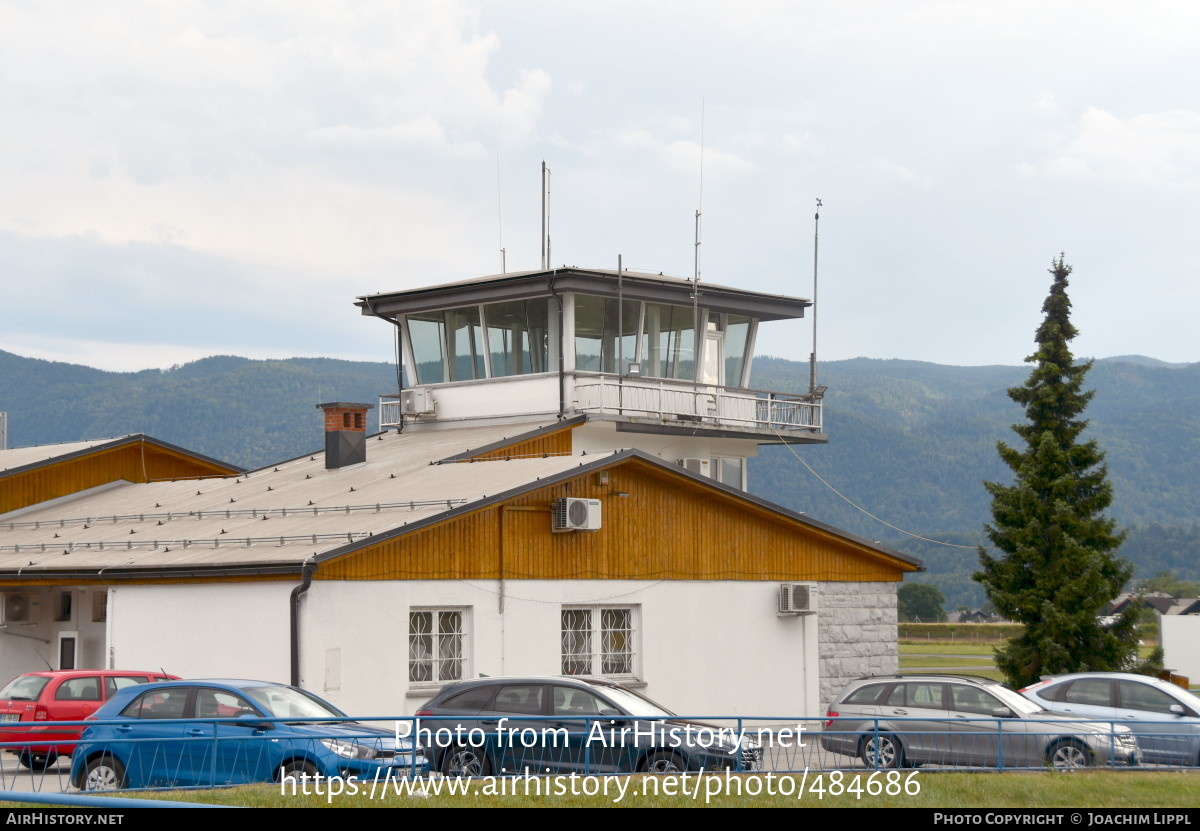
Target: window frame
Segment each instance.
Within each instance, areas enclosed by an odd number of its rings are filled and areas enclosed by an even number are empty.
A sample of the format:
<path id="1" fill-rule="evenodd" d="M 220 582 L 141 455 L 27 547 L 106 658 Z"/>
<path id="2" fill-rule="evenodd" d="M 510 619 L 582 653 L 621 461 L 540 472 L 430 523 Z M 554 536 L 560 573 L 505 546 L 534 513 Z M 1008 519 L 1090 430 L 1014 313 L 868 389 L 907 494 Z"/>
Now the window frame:
<path id="1" fill-rule="evenodd" d="M 636 682 L 642 679 L 641 651 L 642 629 L 641 606 L 637 604 L 564 604 L 560 610 L 559 674 L 569 677 L 597 677 Z M 568 652 L 567 634 L 578 630 L 567 630 L 565 616 L 570 612 L 584 612 L 588 613 L 587 652 Z M 606 633 L 627 631 L 628 649 L 606 653 L 604 651 Z M 629 616 L 627 630 L 604 629 L 604 612 L 627 612 Z M 628 655 L 628 672 L 604 672 L 607 655 Z M 568 672 L 568 658 L 576 663 L 586 657 L 587 672 Z"/>
<path id="2" fill-rule="evenodd" d="M 472 606 L 415 606 L 408 609 L 409 629 L 408 633 L 407 682 L 411 688 L 438 688 L 447 683 L 466 680 L 471 677 L 472 637 Z M 455 634 L 459 635 L 458 678 L 443 678 L 440 670 L 444 661 L 454 659 L 442 657 L 440 653 L 442 636 Z M 413 643 L 414 636 L 426 634 L 432 639 L 430 656 L 414 658 Z M 437 629 L 442 614 L 455 613 L 460 615 L 460 631 L 443 633 Z M 413 616 L 419 614 L 430 614 L 431 627 L 428 633 L 414 633 L 413 628 Z M 413 680 L 414 663 L 428 662 L 430 666 L 430 679 Z"/>

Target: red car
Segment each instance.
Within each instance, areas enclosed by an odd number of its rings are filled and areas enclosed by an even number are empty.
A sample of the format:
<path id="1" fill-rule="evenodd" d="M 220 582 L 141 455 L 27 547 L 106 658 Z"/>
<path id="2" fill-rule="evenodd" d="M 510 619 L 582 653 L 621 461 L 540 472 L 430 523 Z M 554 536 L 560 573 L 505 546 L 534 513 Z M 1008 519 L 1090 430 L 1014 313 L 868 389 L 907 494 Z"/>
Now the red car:
<path id="1" fill-rule="evenodd" d="M 63 670 L 26 673 L 12 680 L 0 690 L 0 749 L 17 754 L 22 765 L 35 770 L 44 770 L 61 755 L 70 755 L 83 729 L 83 725 L 55 727 L 38 724 L 43 722 L 82 721 L 93 713 L 116 691 L 125 687 L 156 681 L 178 680 L 177 676 L 157 672 L 114 670 Z"/>

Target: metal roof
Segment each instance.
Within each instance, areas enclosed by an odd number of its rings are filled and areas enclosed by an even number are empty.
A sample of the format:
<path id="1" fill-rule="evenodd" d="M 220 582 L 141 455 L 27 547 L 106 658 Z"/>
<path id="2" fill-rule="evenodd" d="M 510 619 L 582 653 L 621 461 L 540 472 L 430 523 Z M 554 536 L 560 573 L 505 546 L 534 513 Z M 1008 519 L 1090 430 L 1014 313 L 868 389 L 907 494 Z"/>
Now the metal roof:
<path id="1" fill-rule="evenodd" d="M 437 465 L 432 463 L 470 447 L 483 447 L 543 425 L 506 425 L 404 434 L 387 433 L 368 438 L 366 463 L 326 471 L 322 452 L 236 476 L 145 483 L 122 483 L 101 492 L 89 492 L 0 517 L 0 572 L 24 576 L 51 571 L 239 566 L 254 564 L 299 564 L 315 555 L 441 514 L 580 465 L 580 457 L 554 456 L 509 462 Z"/>
<path id="2" fill-rule="evenodd" d="M 654 273 L 563 267 L 547 270 L 515 272 L 420 288 L 360 296 L 356 304 L 362 308 L 363 314 L 384 317 L 442 308 L 550 296 L 551 280 L 556 292 L 576 292 L 616 297 L 618 292 L 618 276 L 622 277 L 622 292 L 627 299 L 674 304 L 691 304 L 693 280 Z M 744 314 L 762 320 L 799 319 L 812 303 L 808 299 L 752 291 L 701 281 L 697 285 L 700 305 L 722 311 Z"/>
<path id="3" fill-rule="evenodd" d="M 73 455 L 131 437 L 126 436 L 109 438 L 22 447 L 0 450 L 0 472 L 7 472 Z"/>
<path id="4" fill-rule="evenodd" d="M 143 434 L 130 434 L 125 436 L 14 448 L 0 451 L 0 478 L 47 464 L 51 464 L 83 456 L 95 451 L 112 448 L 141 441 L 161 447 L 232 470 L 242 470 L 239 466 L 230 464 Z"/>
<path id="5" fill-rule="evenodd" d="M 560 424 L 554 422 L 437 429 L 405 433 L 383 433 L 367 438 L 367 462 L 326 471 L 323 452 L 308 455 L 240 475 L 114 485 L 102 491 L 90 491 L 0 516 L 0 578 L 6 581 L 161 575 L 174 576 L 298 573 L 304 562 L 321 561 L 575 475 L 581 470 L 638 458 L 801 523 L 827 531 L 896 559 L 920 565 L 914 558 L 684 470 L 638 450 L 455 462 L 509 440 L 527 437 Z"/>

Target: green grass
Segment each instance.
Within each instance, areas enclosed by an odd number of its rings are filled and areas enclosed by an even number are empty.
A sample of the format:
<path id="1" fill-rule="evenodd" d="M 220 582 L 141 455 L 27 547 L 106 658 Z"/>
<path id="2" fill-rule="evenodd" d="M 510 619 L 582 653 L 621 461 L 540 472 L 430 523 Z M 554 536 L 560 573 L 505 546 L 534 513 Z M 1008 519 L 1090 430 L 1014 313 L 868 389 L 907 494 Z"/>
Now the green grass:
<path id="1" fill-rule="evenodd" d="M 1106 771 L 991 774 L 979 773 L 936 773 L 900 771 L 900 784 L 906 780 L 920 792 L 912 795 L 828 794 L 835 774 L 810 773 L 803 782 L 806 791 L 800 800 L 793 796 L 714 796 L 710 804 L 731 807 L 800 807 L 1051 808 L 1193 808 L 1200 788 L 1200 772 L 1118 772 Z M 615 783 L 610 781 L 610 796 L 539 796 L 441 795 L 424 798 L 391 795 L 372 800 L 364 796 L 281 795 L 279 785 L 248 786 L 210 791 L 126 795 L 150 799 L 171 799 L 210 804 L 303 808 L 336 807 L 414 807 L 451 808 L 474 807 L 704 807 L 709 776 L 699 782 L 699 796 L 693 800 L 690 793 L 698 785 L 695 776 L 688 779 L 689 795 L 633 796 L 643 777 L 626 777 L 630 792 L 617 803 Z M 848 774 L 838 779 L 844 788 L 857 781 L 863 789 L 869 784 L 867 774 Z M 801 775 L 786 777 L 792 791 L 803 781 Z M 522 780 L 506 780 L 507 788 L 523 787 Z M 488 780 L 471 783 L 473 789 L 482 790 Z M 874 783 L 886 783 L 886 776 L 878 774 Z M 816 789 L 819 780 L 825 791 L 823 798 Z M 765 787 L 764 773 L 757 781 Z M 743 777 L 743 789 L 749 777 Z"/>
<path id="2" fill-rule="evenodd" d="M 903 656 L 912 654 L 935 655 L 947 654 L 956 655 L 976 655 L 985 660 L 992 659 L 994 645 L 989 643 L 954 641 L 914 641 L 908 640 L 899 642 L 899 655 Z"/>
<path id="3" fill-rule="evenodd" d="M 901 656 L 899 660 L 899 666 L 903 669 L 907 667 L 957 667 L 964 668 L 981 666 L 985 664 L 992 665 L 990 659 L 986 656 L 981 656 L 978 660 L 949 657 L 927 657 L 919 656 Z"/>

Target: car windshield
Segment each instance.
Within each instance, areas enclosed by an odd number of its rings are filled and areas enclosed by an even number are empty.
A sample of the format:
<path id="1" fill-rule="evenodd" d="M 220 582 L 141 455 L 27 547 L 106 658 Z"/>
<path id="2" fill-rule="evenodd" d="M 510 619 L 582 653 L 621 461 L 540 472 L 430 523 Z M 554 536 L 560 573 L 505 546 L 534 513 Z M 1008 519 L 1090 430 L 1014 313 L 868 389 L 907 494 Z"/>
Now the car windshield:
<path id="1" fill-rule="evenodd" d="M 258 703 L 268 715 L 290 721 L 339 717 L 345 718 L 345 714 L 323 701 L 302 691 L 287 686 L 266 686 L 244 689 L 244 693 Z"/>
<path id="2" fill-rule="evenodd" d="M 0 692 L 0 699 L 9 700 L 23 700 L 32 701 L 38 698 L 50 679 L 44 676 L 37 676 L 27 675 L 18 677 L 8 683 Z"/>
<path id="3" fill-rule="evenodd" d="M 676 715 L 651 700 L 640 695 L 630 690 L 618 687 L 602 687 L 602 692 L 629 715 L 644 717 L 671 717 Z"/>
<path id="4" fill-rule="evenodd" d="M 1029 717 L 1048 712 L 1033 702 L 1018 693 L 1001 686 L 988 686 L 987 691 L 993 694 L 1017 714 Z"/>

